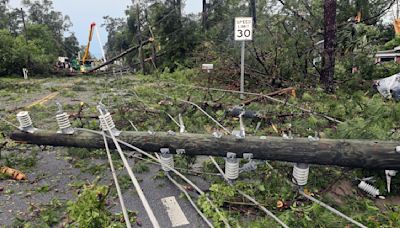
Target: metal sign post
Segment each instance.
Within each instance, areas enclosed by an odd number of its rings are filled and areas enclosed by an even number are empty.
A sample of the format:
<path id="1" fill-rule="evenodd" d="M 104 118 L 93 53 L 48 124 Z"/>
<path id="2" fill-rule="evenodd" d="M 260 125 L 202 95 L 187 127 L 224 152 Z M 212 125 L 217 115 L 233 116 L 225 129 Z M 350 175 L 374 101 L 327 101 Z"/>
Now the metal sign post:
<path id="1" fill-rule="evenodd" d="M 238 17 L 236 18 L 235 19 L 235 29 L 234 31 L 235 41 L 240 41 L 242 42 L 241 49 L 241 68 L 240 89 L 240 93 L 241 91 L 240 98 L 244 100 L 244 93 L 243 95 L 244 89 L 244 69 L 245 41 L 250 41 L 252 40 L 253 30 L 253 18 L 251 17 Z"/>
<path id="2" fill-rule="evenodd" d="M 208 78 L 208 88 L 207 92 L 209 96 L 210 94 L 211 99 L 212 98 L 211 94 L 209 89 L 210 89 L 211 84 L 211 80 L 210 76 L 211 70 L 213 70 L 214 65 L 212 64 L 202 64 L 202 70 L 206 72 L 207 72 Z"/>
<path id="3" fill-rule="evenodd" d="M 245 51 L 245 41 L 242 41 L 241 50 L 241 69 L 240 86 L 240 99 L 244 99 L 244 93 L 243 95 L 244 89 L 244 63 L 245 57 L 244 59 Z"/>

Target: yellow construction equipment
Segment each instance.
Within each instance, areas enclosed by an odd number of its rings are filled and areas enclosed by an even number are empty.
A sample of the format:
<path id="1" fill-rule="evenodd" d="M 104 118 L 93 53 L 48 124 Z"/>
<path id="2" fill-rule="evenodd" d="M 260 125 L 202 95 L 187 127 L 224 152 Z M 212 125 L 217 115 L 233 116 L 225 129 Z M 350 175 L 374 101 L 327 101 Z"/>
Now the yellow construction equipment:
<path id="1" fill-rule="evenodd" d="M 86 72 L 88 67 L 86 63 L 86 61 L 89 55 L 90 44 L 92 39 L 94 28 L 96 25 L 97 24 L 93 22 L 90 26 L 89 37 L 87 46 L 86 46 L 84 55 L 82 59 L 80 69 L 82 73 Z"/>

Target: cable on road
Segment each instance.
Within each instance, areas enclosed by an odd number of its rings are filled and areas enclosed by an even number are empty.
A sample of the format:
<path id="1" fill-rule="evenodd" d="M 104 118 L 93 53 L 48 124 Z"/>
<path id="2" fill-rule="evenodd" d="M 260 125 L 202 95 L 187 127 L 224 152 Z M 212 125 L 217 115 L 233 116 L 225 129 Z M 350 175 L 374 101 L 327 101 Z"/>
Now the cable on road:
<path id="1" fill-rule="evenodd" d="M 366 228 L 366 226 L 358 222 L 346 215 L 334 208 L 328 205 L 312 196 L 305 193 L 301 187 L 300 189 L 298 189 L 299 194 L 300 194 L 311 201 L 316 203 L 335 214 L 358 226 L 358 227 L 365 228 Z M 278 172 L 278 170 L 276 169 L 266 161 L 266 165 L 273 171 L 277 174 L 285 178 L 285 180 L 288 184 L 294 188 L 296 188 L 296 185 L 292 182 L 286 178 L 287 177 Z"/>
<path id="2" fill-rule="evenodd" d="M 188 193 L 182 185 L 181 185 L 175 181 L 169 173 L 170 172 L 164 172 L 165 174 L 168 178 L 180 191 L 184 193 L 186 197 L 189 201 L 196 211 L 207 224 L 208 226 L 212 228 L 214 227 L 210 221 L 207 218 L 201 211 L 197 206 Z M 157 153 L 155 154 L 161 165 L 161 160 L 159 155 Z"/>
<path id="3" fill-rule="evenodd" d="M 311 196 L 306 194 L 303 190 L 299 190 L 299 193 L 306 198 L 310 200 L 327 209 L 333 213 L 341 217 L 358 226 L 359 227 L 363 228 L 367 228 L 366 226 L 358 222 L 346 215 L 328 205 L 321 201 Z"/>
<path id="4" fill-rule="evenodd" d="M 176 100 L 180 101 L 181 102 L 189 104 L 194 106 L 198 109 L 208 117 L 221 128 L 226 132 L 226 133 L 231 134 L 231 132 L 216 120 L 198 105 L 195 103 L 188 101 L 180 99 L 177 98 Z M 170 99 L 175 99 L 173 98 L 165 94 L 160 93 L 156 92 L 155 93 L 157 94 L 166 97 Z"/>
<path id="5" fill-rule="evenodd" d="M 284 223 L 276 216 L 274 214 L 259 203 L 253 198 L 245 193 L 238 189 L 236 189 L 237 192 L 253 203 L 268 215 L 271 217 L 278 223 L 283 227 L 288 228 L 288 226 Z M 233 185 L 228 179 L 223 171 L 212 156 L 209 156 L 209 157 L 215 166 L 221 174 L 224 179 L 229 185 L 233 187 Z"/>
<path id="6" fill-rule="evenodd" d="M 187 178 L 181 173 L 172 167 L 171 167 L 166 164 L 164 165 L 181 178 L 187 183 L 193 187 L 200 195 L 204 196 L 207 201 L 214 209 L 224 223 L 227 228 L 231 227 L 229 224 L 228 220 L 226 218 L 216 206 L 205 194 L 200 188 Z M 142 154 L 157 162 L 160 162 L 157 158 L 150 154 L 144 151 L 139 148 L 132 145 L 119 139 L 116 139 L 117 142 Z M 100 135 L 102 135 L 102 133 L 97 131 L 83 128 L 76 128 L 76 130 L 81 131 L 88 132 Z M 108 135 L 106 137 L 110 138 L 112 137 Z"/>
<path id="7" fill-rule="evenodd" d="M 211 88 L 204 87 L 198 86 L 194 86 L 176 83 L 167 82 L 170 84 L 174 85 L 178 87 L 183 87 L 200 89 L 205 90 L 216 91 L 233 93 L 250 95 L 262 97 L 267 98 L 267 99 L 275 102 L 278 103 L 284 104 L 289 106 L 314 115 L 320 116 L 333 122 L 339 123 L 343 123 L 343 121 L 341 121 L 327 115 L 320 113 L 292 104 L 282 100 L 277 99 L 267 95 L 259 93 L 246 92 L 242 92 L 238 91 L 225 89 Z"/>
<path id="8" fill-rule="evenodd" d="M 127 210 L 125 206 L 124 200 L 121 192 L 120 185 L 119 185 L 117 177 L 112 160 L 108 144 L 105 134 L 103 132 L 103 138 L 107 154 L 108 160 L 110 164 L 110 167 L 114 181 L 118 195 L 118 196 L 123 214 L 124 218 L 127 228 L 131 228 L 132 227 L 130 221 Z"/>
<path id="9" fill-rule="evenodd" d="M 154 228 L 159 228 L 160 226 L 148 202 L 142 190 L 138 181 L 129 165 L 129 164 L 116 138 L 113 134 L 108 123 L 106 123 L 107 127 L 107 131 L 109 135 L 114 143 L 117 150 L 130 177 L 139 196 L 140 200 L 141 200 L 147 214 Z M 99 108 L 101 115 L 104 115 L 103 109 Z M 105 136 L 104 132 L 99 133 Z"/>

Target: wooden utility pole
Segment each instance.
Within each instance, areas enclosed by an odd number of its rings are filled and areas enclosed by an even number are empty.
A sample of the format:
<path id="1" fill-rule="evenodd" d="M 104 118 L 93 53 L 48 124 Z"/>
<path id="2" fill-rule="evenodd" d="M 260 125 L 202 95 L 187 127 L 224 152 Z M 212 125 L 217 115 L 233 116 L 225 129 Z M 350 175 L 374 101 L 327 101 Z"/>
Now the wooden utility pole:
<path id="1" fill-rule="evenodd" d="M 206 29 L 207 31 L 207 27 L 208 13 L 208 7 L 207 0 L 203 0 L 203 2 L 202 7 L 203 5 L 202 14 L 202 24 L 204 32 Z"/>
<path id="2" fill-rule="evenodd" d="M 334 79 L 335 57 L 336 33 L 336 18 L 337 0 L 324 0 L 324 41 L 323 64 L 323 69 L 321 77 L 321 82 L 324 84 L 326 92 L 330 93 L 334 92 Z"/>
<path id="3" fill-rule="evenodd" d="M 303 138 L 285 139 L 281 137 L 267 137 L 263 138 L 252 136 L 246 136 L 246 138 L 237 138 L 231 135 L 218 138 L 211 135 L 201 134 L 178 133 L 174 134 L 158 132 L 153 133 L 143 132 L 122 132 L 117 138 L 148 152 L 159 152 L 161 148 L 169 148 L 172 153 L 176 153 L 176 149 L 184 149 L 184 154 L 189 155 L 207 155 L 225 157 L 228 152 L 236 153 L 238 157 L 243 157 L 243 153 L 252 153 L 255 159 L 285 161 L 290 162 L 351 167 L 396 170 L 400 169 L 400 153 L 396 151 L 396 147 L 400 145 L 400 142 L 390 141 L 357 140 L 321 139 L 318 141 L 311 141 L 307 138 Z M 10 138 L 18 142 L 41 145 L 89 148 L 104 148 L 104 143 L 102 135 L 78 130 L 72 135 L 59 134 L 55 131 L 50 131 L 38 130 L 32 134 L 20 131 L 16 131 L 11 134 Z M 122 149 L 130 149 L 121 144 Z M 109 145 L 114 145 L 110 139 Z"/>

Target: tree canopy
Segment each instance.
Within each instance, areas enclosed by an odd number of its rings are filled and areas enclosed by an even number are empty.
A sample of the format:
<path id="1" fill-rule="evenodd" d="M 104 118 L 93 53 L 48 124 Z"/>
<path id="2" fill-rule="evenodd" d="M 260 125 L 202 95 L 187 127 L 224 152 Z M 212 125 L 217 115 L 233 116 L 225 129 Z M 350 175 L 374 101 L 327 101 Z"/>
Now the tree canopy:
<path id="1" fill-rule="evenodd" d="M 8 0 L 0 0 L 0 30 L 1 34 L 0 43 L 0 53 L 1 58 L 0 69 L 0 75 L 21 74 L 23 68 L 28 68 L 32 74 L 44 74 L 49 72 L 56 61 L 58 56 L 63 56 L 72 57 L 76 56 L 79 50 L 79 44 L 75 35 L 71 33 L 65 37 L 64 34 L 67 34 L 72 24 L 67 16 L 62 15 L 62 13 L 54 10 L 53 4 L 51 0 L 34 1 L 26 0 L 22 1 L 24 8 L 8 8 Z"/>
<path id="2" fill-rule="evenodd" d="M 179 66 L 198 67 L 201 63 L 210 62 L 218 64 L 216 76 L 222 79 L 238 75 L 239 59 L 239 43 L 233 40 L 233 19 L 238 16 L 253 16 L 257 17 L 253 41 L 247 43 L 246 56 L 246 71 L 249 77 L 246 83 L 250 85 L 260 85 L 276 87 L 290 84 L 294 81 L 301 81 L 318 82 L 324 73 L 323 61 L 318 60 L 323 53 L 324 41 L 324 1 L 320 0 L 297 1 L 291 0 L 279 0 L 257 1 L 251 4 L 247 1 L 235 0 L 221 0 L 205 1 L 202 14 L 196 15 L 188 15 L 181 12 L 185 1 L 168 0 L 164 1 L 148 0 L 141 1 L 141 5 L 134 4 L 126 10 L 127 19 L 106 17 L 104 25 L 109 33 L 108 41 L 106 45 L 107 53 L 111 56 L 137 44 L 139 39 L 154 37 L 157 55 L 157 69 L 174 69 Z M 391 48 L 399 43 L 395 38 L 392 26 L 383 23 L 382 18 L 396 1 L 378 0 L 364 0 L 350 1 L 337 1 L 335 24 L 334 54 L 337 61 L 334 65 L 339 74 L 335 75 L 330 84 L 340 81 L 354 81 L 381 77 L 382 75 L 375 75 L 375 67 L 372 57 L 377 50 Z M 137 51 L 125 58 L 126 63 L 136 68 L 140 60 L 140 55 Z M 146 59 L 152 57 L 153 48 L 149 45 L 143 48 L 143 52 Z M 151 62 L 147 62 L 145 66 L 147 70 L 155 70 Z M 361 70 L 356 73 L 352 72 L 355 67 Z M 355 20 L 358 15 L 361 21 Z"/>

